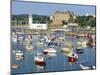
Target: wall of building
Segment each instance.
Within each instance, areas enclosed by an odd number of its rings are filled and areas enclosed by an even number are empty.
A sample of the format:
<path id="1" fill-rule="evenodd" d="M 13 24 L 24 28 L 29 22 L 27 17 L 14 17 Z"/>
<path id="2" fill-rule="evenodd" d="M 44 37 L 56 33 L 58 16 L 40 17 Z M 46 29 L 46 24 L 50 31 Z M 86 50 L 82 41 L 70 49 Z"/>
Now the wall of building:
<path id="1" fill-rule="evenodd" d="M 73 21 L 73 16 L 70 12 L 66 12 L 56 11 L 54 15 L 53 16 L 52 20 L 52 24 L 56 25 L 60 25 L 64 23 L 62 22 L 68 23 Z"/>

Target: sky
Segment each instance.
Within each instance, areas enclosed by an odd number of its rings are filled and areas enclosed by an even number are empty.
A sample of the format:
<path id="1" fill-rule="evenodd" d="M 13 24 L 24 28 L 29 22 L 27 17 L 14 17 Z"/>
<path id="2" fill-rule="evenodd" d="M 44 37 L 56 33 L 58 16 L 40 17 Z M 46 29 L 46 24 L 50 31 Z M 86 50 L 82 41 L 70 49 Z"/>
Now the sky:
<path id="1" fill-rule="evenodd" d="M 16 1 L 12 1 L 12 14 L 33 14 L 42 15 L 46 15 L 50 16 L 54 14 L 56 10 L 57 11 L 70 11 L 74 12 L 75 15 L 85 15 L 87 13 L 94 14 L 95 16 L 95 6 L 83 5 L 79 5 L 65 4 L 59 4 L 55 3 L 57 4 L 53 3 L 47 3 L 33 2 L 26 2 Z"/>

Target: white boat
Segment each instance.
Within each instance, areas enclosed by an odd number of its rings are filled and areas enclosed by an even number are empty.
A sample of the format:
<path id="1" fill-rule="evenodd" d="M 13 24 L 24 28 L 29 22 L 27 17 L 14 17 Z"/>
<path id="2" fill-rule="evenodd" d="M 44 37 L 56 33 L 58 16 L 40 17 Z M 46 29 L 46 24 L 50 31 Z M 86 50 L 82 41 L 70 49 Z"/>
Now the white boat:
<path id="1" fill-rule="evenodd" d="M 83 48 L 86 48 L 87 46 L 87 42 L 89 41 L 85 40 L 83 41 L 78 41 L 77 44 Z"/>
<path id="2" fill-rule="evenodd" d="M 14 32 L 12 32 L 12 41 L 16 43 L 17 41 L 17 34 Z"/>
<path id="3" fill-rule="evenodd" d="M 36 65 L 37 70 L 44 69 L 45 67 L 46 66 L 42 66 Z"/>
<path id="4" fill-rule="evenodd" d="M 57 55 L 56 53 L 48 53 L 47 55 L 51 57 L 53 57 Z"/>
<path id="5" fill-rule="evenodd" d="M 15 53 L 16 51 L 17 50 L 12 50 L 12 53 Z"/>
<path id="6" fill-rule="evenodd" d="M 12 52 L 16 54 L 15 55 L 16 60 L 18 60 L 19 61 L 24 59 L 24 54 L 19 50 L 14 51 Z"/>
<path id="7" fill-rule="evenodd" d="M 89 68 L 90 67 L 84 66 L 81 64 L 80 65 L 81 69 L 84 70 L 88 70 Z"/>
<path id="8" fill-rule="evenodd" d="M 21 36 L 19 36 L 18 39 L 19 42 L 22 42 L 23 41 L 23 37 Z"/>
<path id="9" fill-rule="evenodd" d="M 21 50 L 12 50 L 12 53 L 21 53 Z"/>
<path id="10" fill-rule="evenodd" d="M 19 69 L 20 67 L 20 65 L 18 64 L 12 64 L 11 67 L 13 69 Z"/>
<path id="11" fill-rule="evenodd" d="M 17 36 L 12 36 L 12 41 L 16 43 L 17 41 Z"/>
<path id="12" fill-rule="evenodd" d="M 22 53 L 17 53 L 15 54 L 16 60 L 23 60 L 24 58 L 24 54 Z"/>
<path id="13" fill-rule="evenodd" d="M 43 50 L 43 52 L 54 53 L 58 52 L 53 48 L 46 48 L 48 49 Z"/>
<path id="14" fill-rule="evenodd" d="M 96 67 L 94 66 L 92 66 L 92 69 L 96 69 Z"/>
<path id="15" fill-rule="evenodd" d="M 95 66 L 87 67 L 89 66 L 85 66 L 81 64 L 80 65 L 81 69 L 84 70 L 88 70 L 95 69 Z"/>
<path id="16" fill-rule="evenodd" d="M 87 42 L 89 41 L 86 40 L 82 42 L 82 47 L 85 48 L 87 47 Z"/>
<path id="17" fill-rule="evenodd" d="M 49 38 L 46 36 L 44 36 L 45 41 L 47 42 L 51 42 L 50 38 Z"/>
<path id="18" fill-rule="evenodd" d="M 44 61 L 44 57 L 39 55 L 40 56 L 35 56 L 34 59 L 35 61 L 39 61 L 40 62 Z"/>
<path id="19" fill-rule="evenodd" d="M 44 43 L 42 42 L 38 42 L 37 45 L 39 47 L 43 47 Z"/>

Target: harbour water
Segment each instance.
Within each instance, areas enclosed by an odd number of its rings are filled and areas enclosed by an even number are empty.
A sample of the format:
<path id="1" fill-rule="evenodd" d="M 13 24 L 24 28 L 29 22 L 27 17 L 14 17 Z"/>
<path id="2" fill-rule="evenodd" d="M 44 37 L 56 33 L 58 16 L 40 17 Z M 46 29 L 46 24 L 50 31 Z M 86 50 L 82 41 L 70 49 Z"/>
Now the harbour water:
<path id="1" fill-rule="evenodd" d="M 43 55 L 45 59 L 46 65 L 44 68 L 45 69 L 39 69 L 37 68 L 35 63 L 34 60 L 34 55 L 35 57 L 38 50 L 39 53 L 43 52 L 44 49 L 48 48 L 47 43 L 45 43 L 44 42 L 43 47 L 39 46 L 37 46 L 38 39 L 38 35 L 32 35 L 32 44 L 33 48 L 32 51 L 27 51 L 24 46 L 23 46 L 21 42 L 15 42 L 11 41 L 12 45 L 11 56 L 11 65 L 14 64 L 20 64 L 20 68 L 18 69 L 12 69 L 11 67 L 11 74 L 14 75 L 18 74 L 31 73 L 49 72 L 62 71 L 70 71 L 81 70 L 80 64 L 84 65 L 85 66 L 91 67 L 92 66 L 96 66 L 96 52 L 95 47 L 92 48 L 88 47 L 84 48 L 84 52 L 80 54 L 76 54 L 79 56 L 78 57 L 77 63 L 73 64 L 72 64 L 68 62 L 68 57 L 62 54 L 64 53 L 61 52 L 61 48 L 63 47 L 59 46 L 54 46 L 53 48 L 57 51 L 56 56 L 51 57 L 47 55 Z M 74 37 L 65 35 L 64 36 L 65 36 L 65 40 L 64 42 L 66 43 L 70 41 L 71 43 L 72 41 L 73 47 L 73 51 L 76 53 L 77 43 L 78 40 L 82 40 L 84 38 L 78 38 Z M 15 59 L 15 55 L 14 51 L 18 51 L 20 50 L 24 55 L 24 59 L 20 61 L 18 61 Z M 62 32 L 57 32 L 55 36 L 59 37 L 62 36 L 63 36 L 63 35 Z M 20 35 L 22 36 L 26 36 L 25 33 L 24 35 Z"/>

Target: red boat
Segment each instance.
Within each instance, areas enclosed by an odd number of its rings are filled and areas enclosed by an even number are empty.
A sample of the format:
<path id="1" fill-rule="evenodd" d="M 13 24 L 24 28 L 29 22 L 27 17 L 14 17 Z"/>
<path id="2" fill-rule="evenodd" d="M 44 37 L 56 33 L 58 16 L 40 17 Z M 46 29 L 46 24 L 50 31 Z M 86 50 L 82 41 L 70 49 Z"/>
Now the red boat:
<path id="1" fill-rule="evenodd" d="M 77 60 L 76 58 L 72 57 L 68 57 L 69 64 L 70 63 L 75 64 Z"/>
<path id="2" fill-rule="evenodd" d="M 35 64 L 39 66 L 46 66 L 46 62 L 44 61 L 35 61 Z"/>
<path id="3" fill-rule="evenodd" d="M 68 62 L 72 64 L 76 64 L 77 60 L 78 60 L 78 56 L 75 54 L 70 55 L 72 56 L 68 56 Z"/>

